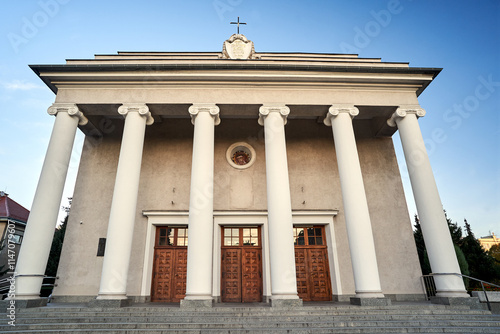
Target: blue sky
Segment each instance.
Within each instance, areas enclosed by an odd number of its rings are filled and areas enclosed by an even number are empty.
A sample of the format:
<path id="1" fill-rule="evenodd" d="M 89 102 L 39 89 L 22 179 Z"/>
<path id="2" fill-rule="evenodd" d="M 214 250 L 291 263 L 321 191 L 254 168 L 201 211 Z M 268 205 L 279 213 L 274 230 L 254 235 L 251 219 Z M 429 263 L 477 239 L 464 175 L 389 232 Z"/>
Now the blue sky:
<path id="1" fill-rule="evenodd" d="M 254 42 L 257 52 L 294 52 L 357 53 L 360 57 L 377 58 L 390 62 L 409 62 L 411 67 L 438 67 L 444 70 L 418 99 L 427 113 L 420 123 L 444 207 L 452 219 L 462 225 L 466 217 L 477 237 L 487 235 L 490 231 L 500 233 L 500 0 L 427 1 L 423 0 L 343 1 L 302 1 L 220 0 L 192 1 L 144 0 L 139 1 L 49 0 L 3 1 L 0 29 L 0 188 L 25 207 L 30 208 L 54 120 L 45 112 L 54 100 L 54 95 L 29 68 L 28 64 L 60 64 L 70 58 L 92 58 L 94 54 L 108 54 L 120 51 L 220 51 L 224 40 L 237 31 L 229 23 L 238 17 L 249 24 L 241 27 L 241 32 Z M 399 139 L 395 134 L 394 139 L 411 216 L 416 212 Z M 77 171 L 83 136 L 78 134 L 64 196 L 71 196 Z"/>

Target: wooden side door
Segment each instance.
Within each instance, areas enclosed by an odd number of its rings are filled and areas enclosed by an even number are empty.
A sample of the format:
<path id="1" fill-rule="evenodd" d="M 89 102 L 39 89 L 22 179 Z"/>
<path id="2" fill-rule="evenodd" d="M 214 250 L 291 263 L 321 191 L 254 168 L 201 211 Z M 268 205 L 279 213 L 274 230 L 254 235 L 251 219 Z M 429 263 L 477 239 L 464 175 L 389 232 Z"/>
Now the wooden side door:
<path id="1" fill-rule="evenodd" d="M 332 299 L 331 293 L 331 289 L 328 260 L 326 248 L 316 249 L 311 247 L 308 251 L 308 258 L 310 274 L 310 295 L 311 300 L 318 301 L 328 301 Z"/>
<path id="2" fill-rule="evenodd" d="M 221 291 L 221 298 L 223 302 L 241 302 L 242 300 L 241 285 L 242 281 L 241 268 L 241 249 L 236 247 L 222 249 L 222 268 Z"/>
<path id="3" fill-rule="evenodd" d="M 173 261 L 174 257 L 174 249 L 155 249 L 155 253 L 153 269 L 153 279 L 151 295 L 151 301 L 158 302 L 165 302 L 170 301 L 171 296 L 172 278 L 173 269 L 174 265 Z"/>
<path id="4" fill-rule="evenodd" d="M 172 291 L 171 302 L 179 302 L 185 297 L 186 291 L 187 264 L 187 248 L 179 248 L 175 250 L 174 269 L 172 287 Z"/>
<path id="5" fill-rule="evenodd" d="M 303 248 L 297 248 L 296 246 L 295 251 L 296 277 L 297 285 L 298 297 L 305 301 L 310 301 L 311 299 L 309 285 L 309 271 L 307 257 L 308 257 L 307 253 L 307 249 Z"/>
<path id="6" fill-rule="evenodd" d="M 256 248 L 242 247 L 242 302 L 260 302 L 262 299 L 262 273 L 261 252 L 261 248 Z"/>
<path id="7" fill-rule="evenodd" d="M 187 227 L 157 227 L 155 244 L 151 294 L 151 302 L 178 302 L 185 297 L 186 287 L 187 257 Z"/>
<path id="8" fill-rule="evenodd" d="M 294 227 L 294 235 L 295 255 L 296 271 L 297 289 L 299 297 L 305 301 L 327 301 L 331 300 L 331 287 L 329 271 L 328 256 L 323 225 L 312 227 Z"/>

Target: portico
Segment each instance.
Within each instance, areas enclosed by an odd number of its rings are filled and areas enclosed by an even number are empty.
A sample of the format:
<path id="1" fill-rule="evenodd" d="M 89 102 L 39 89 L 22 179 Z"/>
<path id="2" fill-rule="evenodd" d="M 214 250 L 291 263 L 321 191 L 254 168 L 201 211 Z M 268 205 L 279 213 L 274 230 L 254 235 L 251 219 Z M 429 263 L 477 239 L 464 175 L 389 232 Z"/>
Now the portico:
<path id="1" fill-rule="evenodd" d="M 388 304 L 391 299 L 423 299 L 416 249 L 406 246 L 414 242 L 391 137 L 399 129 L 432 268 L 436 272 L 459 272 L 450 238 L 417 119 L 425 114 L 416 99 L 439 72 L 437 68 L 411 68 L 405 63 L 389 63 L 347 55 L 256 53 L 252 43 L 242 35 L 233 35 L 225 44 L 223 53 L 156 53 L 122 52 L 117 55 L 101 55 L 91 60 L 69 60 L 65 66 L 31 66 L 56 94 L 58 113 L 45 164 L 59 161 L 50 151 L 70 152 L 78 123 L 86 138 L 60 268 L 60 280 L 53 296 L 63 301 L 82 300 L 104 305 L 150 300 L 152 289 L 186 288 L 181 307 L 211 307 L 213 300 L 219 300 L 227 278 L 223 273 L 224 247 L 236 254 L 250 254 L 250 246 L 258 261 L 260 281 L 251 281 L 264 301 L 270 301 L 274 307 L 301 305 L 298 290 L 299 247 L 321 248 L 325 270 L 309 264 L 300 268 L 310 275 L 326 275 L 324 281 L 308 281 L 312 289 L 327 282 L 330 300 L 350 300 L 355 305 Z M 69 158 L 59 163 L 56 187 L 39 186 L 31 214 L 39 219 L 28 225 L 18 264 L 19 299 L 37 300 L 48 251 L 52 237 L 47 231 L 58 210 Z M 159 249 L 187 250 L 186 279 L 171 282 L 173 270 L 167 259 L 159 273 L 156 261 Z M 464 297 L 464 284 L 452 276 L 435 280 L 440 297 Z M 98 238 L 106 238 L 105 257 L 95 256 Z M 233 43 L 245 45 L 243 54 L 232 49 Z M 298 227 L 308 238 L 306 242 L 293 232 Z M 236 281 L 244 277 L 236 265 Z M 178 239 L 178 228 L 182 228 L 182 242 Z M 48 177 L 43 169 L 40 184 Z M 85 272 L 71 266 L 78 262 Z M 37 253 L 36 259 L 22 255 Z M 153 280 L 162 273 L 164 281 Z M 226 239 L 227 233 L 239 233 Z M 36 239 L 26 239 L 30 232 Z"/>

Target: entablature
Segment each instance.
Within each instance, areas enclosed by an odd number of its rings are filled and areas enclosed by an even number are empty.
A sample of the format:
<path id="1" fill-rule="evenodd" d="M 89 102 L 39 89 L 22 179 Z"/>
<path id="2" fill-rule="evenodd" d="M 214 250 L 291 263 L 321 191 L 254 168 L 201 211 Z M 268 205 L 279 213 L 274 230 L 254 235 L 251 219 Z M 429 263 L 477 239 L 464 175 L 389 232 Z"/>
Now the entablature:
<path id="1" fill-rule="evenodd" d="M 396 129 L 388 125 L 387 121 L 399 106 L 390 106 L 356 105 L 359 113 L 353 120 L 354 126 L 363 137 L 389 137 L 393 135 Z M 88 104 L 82 103 L 77 106 L 89 120 L 89 124 L 79 127 L 86 135 L 99 137 L 105 135 L 97 129 L 110 126 L 113 123 L 122 122 L 123 118 L 118 112 L 119 104 Z M 162 122 L 174 119 L 190 119 L 190 115 L 188 111 L 192 104 L 162 104 L 146 103 L 148 109 L 155 120 L 155 124 L 161 124 Z M 220 111 L 219 116 L 222 122 L 226 119 L 248 119 L 257 122 L 259 117 L 259 110 L 262 104 L 216 104 Z M 321 125 L 331 105 L 299 105 L 287 104 L 286 106 L 290 109 L 289 120 L 311 120 L 316 122 Z"/>
<path id="2" fill-rule="evenodd" d="M 31 67 L 40 77 L 55 93 L 64 85 L 83 85 L 87 86 L 96 85 L 121 85 L 125 87 L 132 85 L 152 86 L 157 85 L 182 84 L 188 83 L 208 86 L 230 84 L 249 85 L 267 85 L 271 84 L 296 86 L 303 84 L 340 85 L 372 85 L 376 87 L 382 85 L 414 85 L 417 96 L 421 93 L 440 71 L 439 69 L 377 66 L 336 66 L 316 64 L 307 64 L 291 63 L 287 64 L 277 63 L 253 63 L 246 61 L 223 60 L 223 63 L 213 63 L 197 64 L 193 63 L 159 64 L 140 64 L 54 65 L 32 65 Z"/>

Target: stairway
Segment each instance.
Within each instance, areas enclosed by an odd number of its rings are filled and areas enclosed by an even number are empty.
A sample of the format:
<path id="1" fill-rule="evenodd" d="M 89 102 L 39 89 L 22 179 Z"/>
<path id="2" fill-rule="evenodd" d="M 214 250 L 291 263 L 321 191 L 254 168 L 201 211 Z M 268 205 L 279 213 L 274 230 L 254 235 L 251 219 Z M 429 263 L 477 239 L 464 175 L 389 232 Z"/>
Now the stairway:
<path id="1" fill-rule="evenodd" d="M 391 306 L 377 307 L 362 307 L 339 303 L 324 305 L 311 304 L 289 310 L 272 308 L 264 304 L 248 306 L 240 304 L 218 305 L 211 309 L 185 310 L 173 305 L 145 304 L 122 308 L 89 308 L 82 305 L 53 305 L 43 308 L 19 309 L 16 313 L 15 326 L 9 325 L 5 314 L 0 314 L 0 333 L 133 333 L 141 334 L 180 333 L 184 334 L 199 333 L 267 333 L 319 333 L 478 333 L 500 333 L 500 315 L 493 315 L 488 311 L 470 309 L 466 307 L 454 307 L 421 303 L 395 303 Z"/>

